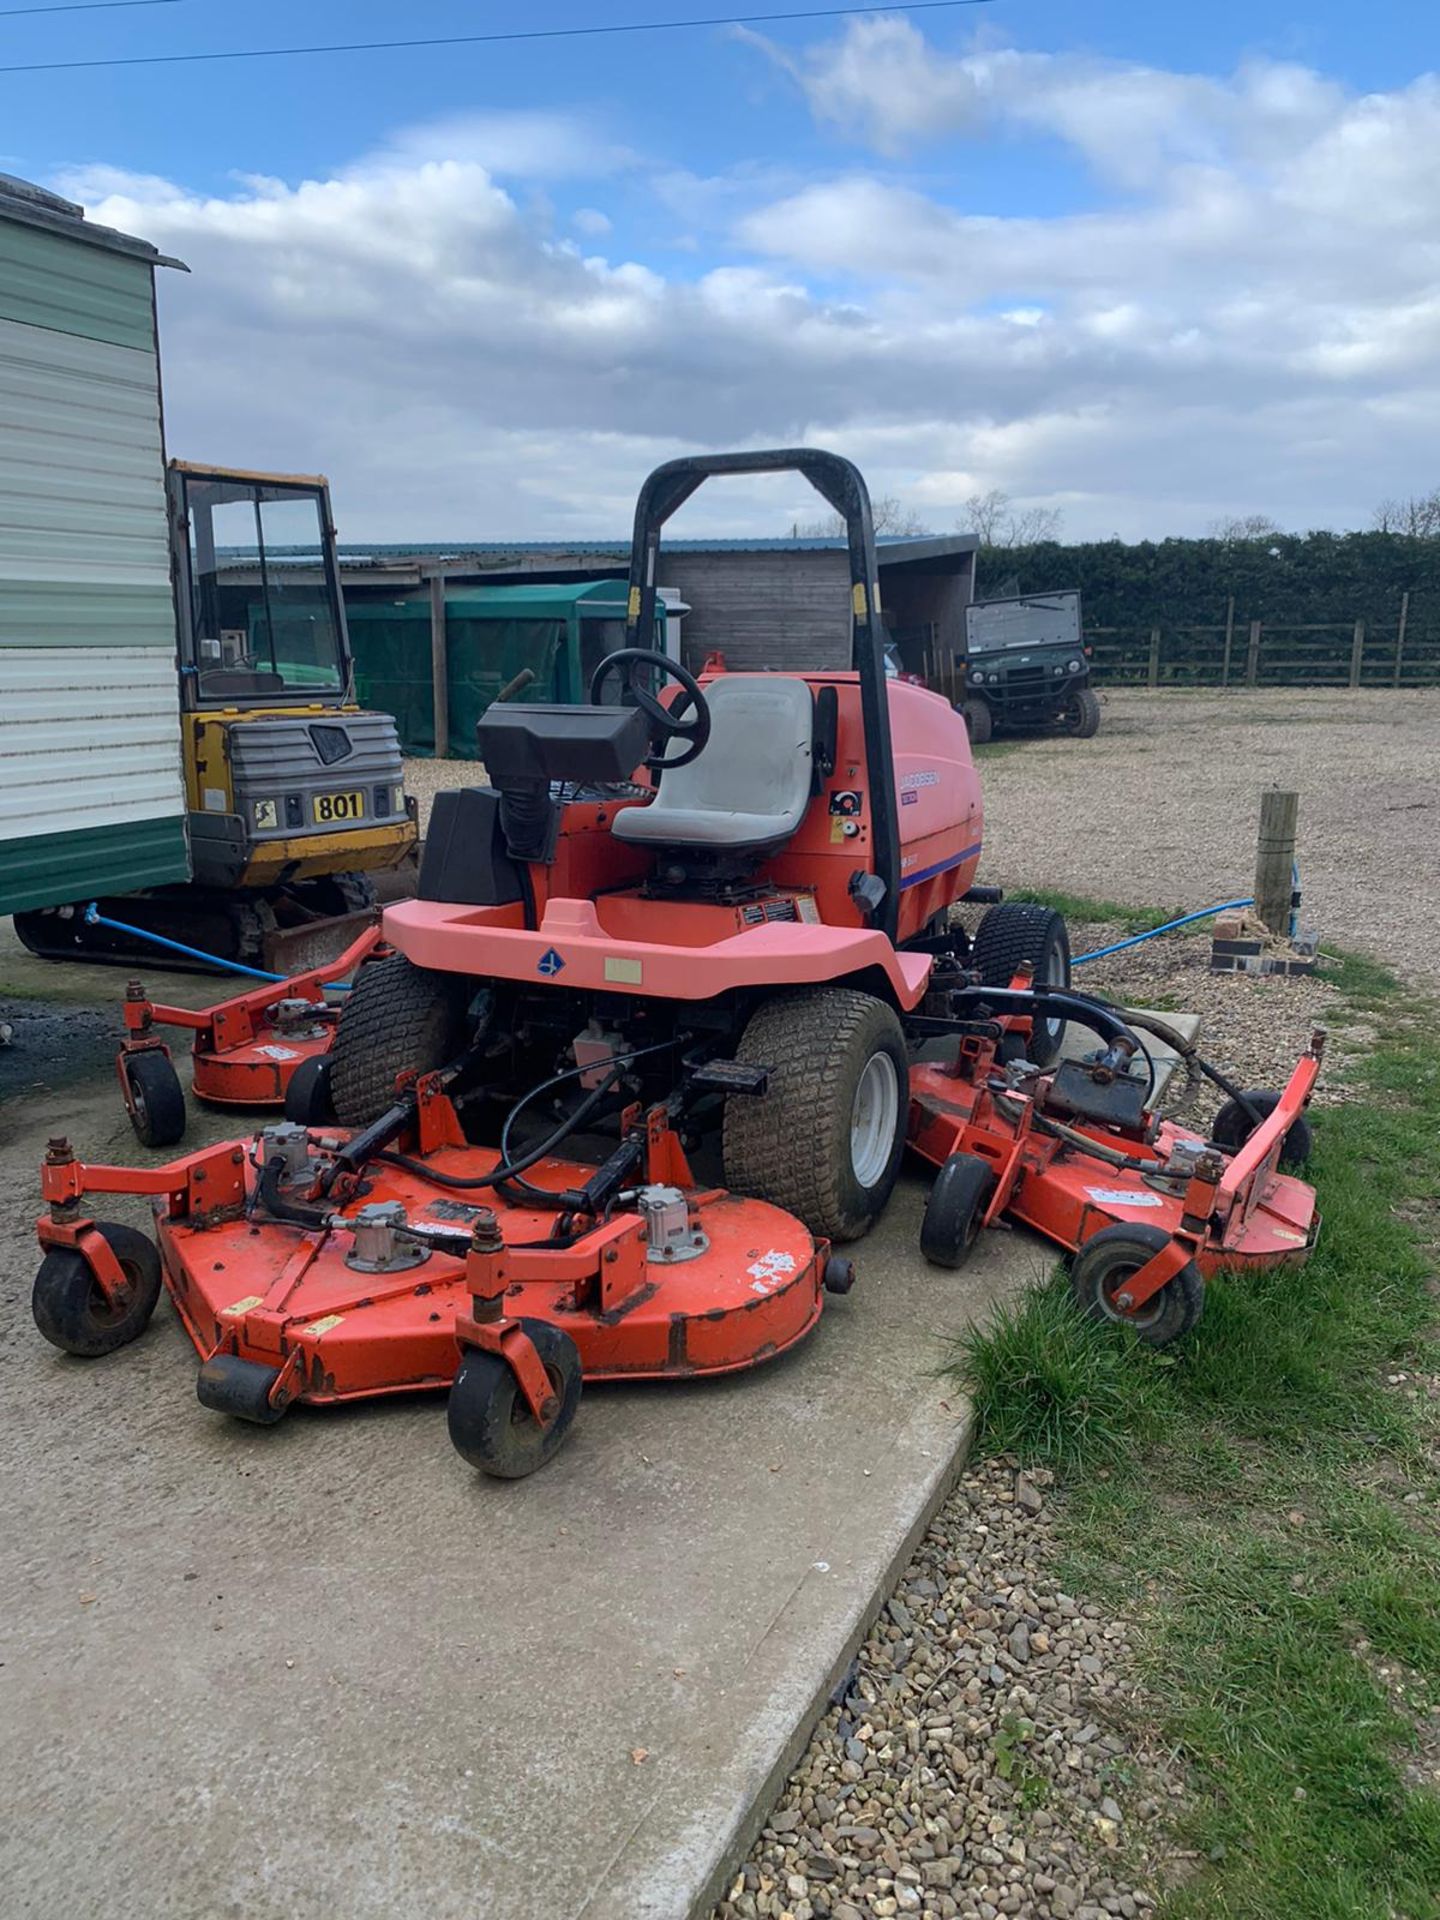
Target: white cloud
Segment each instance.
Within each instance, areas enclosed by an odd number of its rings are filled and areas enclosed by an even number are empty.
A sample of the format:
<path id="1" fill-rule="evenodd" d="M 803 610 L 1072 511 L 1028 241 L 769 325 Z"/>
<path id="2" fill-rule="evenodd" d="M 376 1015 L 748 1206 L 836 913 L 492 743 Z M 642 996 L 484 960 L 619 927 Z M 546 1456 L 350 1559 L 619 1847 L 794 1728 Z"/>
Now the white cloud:
<path id="1" fill-rule="evenodd" d="M 1065 506 L 1067 532 L 1137 536 L 1196 530 L 1241 504 L 1296 526 L 1363 523 L 1375 499 L 1434 484 L 1440 430 L 1440 82 L 1360 98 L 1301 68 L 1253 63 L 1226 80 L 995 48 L 942 56 L 903 20 L 856 21 L 837 39 L 788 64 L 816 114 L 891 153 L 961 139 L 994 144 L 1046 131 L 1059 137 L 1075 173 L 1104 179 L 1088 211 L 1020 217 L 940 197 L 935 181 L 867 162 L 831 178 L 752 161 L 707 180 L 672 167 L 654 172 L 580 122 L 542 115 L 477 116 L 401 132 L 324 179 L 243 178 L 225 196 L 99 167 L 57 180 L 99 220 L 145 236 L 191 264 L 191 277 L 161 276 L 167 412 L 172 450 L 196 458 L 331 472 L 346 537 L 402 539 L 624 532 L 637 483 L 652 462 L 684 448 L 815 440 L 861 458 L 876 490 L 912 498 L 941 527 L 977 489 Z M 540 189 L 625 172 L 630 207 L 649 194 L 654 244 L 647 260 L 625 259 L 596 205 L 555 218 Z M 804 496 L 739 485 L 698 496 L 689 526 L 762 531 L 812 511 Z"/>

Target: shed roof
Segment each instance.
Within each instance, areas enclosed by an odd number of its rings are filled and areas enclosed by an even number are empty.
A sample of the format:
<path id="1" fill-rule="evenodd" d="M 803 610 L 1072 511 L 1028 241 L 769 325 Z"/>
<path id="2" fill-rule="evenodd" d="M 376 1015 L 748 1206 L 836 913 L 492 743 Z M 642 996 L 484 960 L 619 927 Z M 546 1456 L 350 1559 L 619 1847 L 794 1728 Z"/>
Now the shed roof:
<path id="1" fill-rule="evenodd" d="M 83 207 L 35 184 L 0 172 L 0 219 L 53 232 L 91 246 L 143 260 L 154 266 L 165 266 L 188 272 L 184 262 L 162 254 L 150 242 L 87 221 Z"/>

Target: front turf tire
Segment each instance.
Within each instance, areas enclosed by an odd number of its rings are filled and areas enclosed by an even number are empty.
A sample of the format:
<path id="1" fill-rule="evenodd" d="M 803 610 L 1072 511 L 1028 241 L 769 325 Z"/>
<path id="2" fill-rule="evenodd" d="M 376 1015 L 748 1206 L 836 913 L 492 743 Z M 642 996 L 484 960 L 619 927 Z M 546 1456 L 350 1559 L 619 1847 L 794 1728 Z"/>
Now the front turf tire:
<path id="1" fill-rule="evenodd" d="M 763 1097 L 732 1096 L 726 1103 L 723 1144 L 726 1183 L 732 1190 L 770 1201 L 797 1216 L 814 1235 L 839 1243 L 859 1238 L 875 1223 L 890 1197 L 903 1156 L 908 1105 L 908 1060 L 903 1027 L 893 1007 L 871 995 L 851 988 L 825 988 L 769 999 L 751 1016 L 735 1055 L 740 1061 L 769 1068 L 769 1089 Z"/>
<path id="2" fill-rule="evenodd" d="M 405 1073 L 425 1074 L 446 1065 L 462 1051 L 468 1036 L 467 1012 L 473 991 L 468 977 L 419 968 L 399 953 L 363 965 L 344 1004 L 330 1055 L 330 1090 L 337 1119 L 344 1127 L 365 1127 L 395 1104 L 397 1079 Z"/>

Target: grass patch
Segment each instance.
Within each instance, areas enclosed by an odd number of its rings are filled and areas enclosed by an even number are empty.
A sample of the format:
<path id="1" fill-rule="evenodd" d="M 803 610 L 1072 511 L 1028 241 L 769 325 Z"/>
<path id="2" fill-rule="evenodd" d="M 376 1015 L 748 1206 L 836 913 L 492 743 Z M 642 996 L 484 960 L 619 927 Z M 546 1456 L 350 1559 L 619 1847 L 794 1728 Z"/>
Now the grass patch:
<path id="1" fill-rule="evenodd" d="M 1313 1168 L 1325 1227 L 1308 1267 L 1216 1280 L 1200 1327 L 1180 1346 L 1157 1356 L 1110 1328 L 1080 1320 L 1058 1274 L 965 1344 L 955 1367 L 975 1398 L 981 1444 L 1059 1468 L 1068 1487 L 1062 1525 L 1072 1587 L 1111 1601 L 1139 1622 L 1141 1655 L 1161 1734 L 1188 1762 L 1193 1791 L 1176 1840 L 1199 1854 L 1199 1869 L 1161 1903 L 1171 1920 L 1440 1920 L 1440 1797 L 1406 1779 L 1403 1762 L 1440 1691 L 1440 1542 L 1433 1465 L 1437 1420 L 1386 1376 L 1436 1368 L 1433 1232 L 1440 1199 L 1440 1049 L 1433 1012 L 1405 998 L 1383 967 L 1343 954 L 1328 976 L 1356 1010 L 1386 1007 L 1386 1041 L 1352 1070 L 1362 1098 L 1319 1113 Z"/>
<path id="2" fill-rule="evenodd" d="M 1006 900 L 1043 905 L 1061 913 L 1069 922 L 1115 924 L 1129 934 L 1152 931 L 1176 916 L 1171 910 L 1139 909 L 1108 901 L 1043 889 L 1006 889 Z"/>

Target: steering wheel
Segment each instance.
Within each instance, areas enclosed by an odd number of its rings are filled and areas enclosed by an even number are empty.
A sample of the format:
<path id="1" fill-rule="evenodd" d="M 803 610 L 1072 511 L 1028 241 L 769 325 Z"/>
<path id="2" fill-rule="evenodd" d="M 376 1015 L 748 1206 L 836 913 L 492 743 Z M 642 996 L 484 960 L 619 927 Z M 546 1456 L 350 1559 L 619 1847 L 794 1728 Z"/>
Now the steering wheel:
<path id="1" fill-rule="evenodd" d="M 708 703 L 697 679 L 688 670 L 657 649 L 623 648 L 602 659 L 591 678 L 589 696 L 591 705 L 605 705 L 601 692 L 612 673 L 621 676 L 620 699 L 630 696 L 651 723 L 660 740 L 659 750 L 645 757 L 644 766 L 659 772 L 687 765 L 698 757 L 711 735 L 711 717 Z M 665 677 L 679 683 L 684 695 L 673 707 L 666 707 L 649 687 L 641 683 L 640 667 L 658 668 Z M 672 757 L 665 751 L 672 739 L 690 742 L 684 751 Z M 692 705 L 695 713 L 688 721 L 679 717 Z"/>

